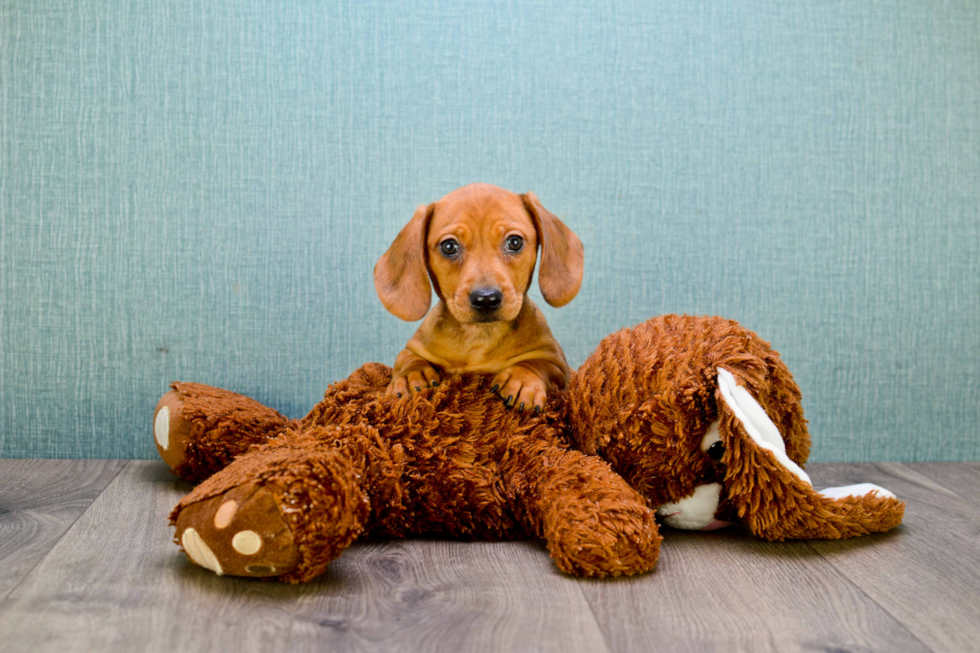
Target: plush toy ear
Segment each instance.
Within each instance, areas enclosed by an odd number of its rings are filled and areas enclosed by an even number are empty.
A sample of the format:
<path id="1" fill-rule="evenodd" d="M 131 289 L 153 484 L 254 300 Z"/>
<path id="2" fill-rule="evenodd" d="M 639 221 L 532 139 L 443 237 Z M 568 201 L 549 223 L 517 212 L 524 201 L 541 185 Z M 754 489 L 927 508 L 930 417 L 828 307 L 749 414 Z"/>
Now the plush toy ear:
<path id="1" fill-rule="evenodd" d="M 771 541 L 790 539 L 838 539 L 888 530 L 901 523 L 905 505 L 886 489 L 867 483 L 815 492 L 806 473 L 786 455 L 785 445 L 778 429 L 762 407 L 728 370 L 718 368 L 718 384 L 719 432 L 725 451 L 722 461 L 726 466 L 725 484 L 728 498 L 740 519 L 756 535 Z"/>
<path id="2" fill-rule="evenodd" d="M 584 269 L 584 249 L 580 240 L 564 223 L 542 206 L 540 202 L 532 192 L 520 196 L 535 225 L 541 250 L 541 259 L 538 275 L 538 280 L 542 295 L 551 306 L 560 307 L 570 302 L 577 294 L 581 285 Z"/>
<path id="3" fill-rule="evenodd" d="M 423 205 L 418 207 L 409 223 L 403 228 L 389 248 L 378 261 L 374 270 L 374 279 L 377 292 L 385 308 L 401 319 L 408 321 L 418 320 L 425 316 L 431 306 L 431 289 L 425 257 L 425 243 L 434 205 Z"/>

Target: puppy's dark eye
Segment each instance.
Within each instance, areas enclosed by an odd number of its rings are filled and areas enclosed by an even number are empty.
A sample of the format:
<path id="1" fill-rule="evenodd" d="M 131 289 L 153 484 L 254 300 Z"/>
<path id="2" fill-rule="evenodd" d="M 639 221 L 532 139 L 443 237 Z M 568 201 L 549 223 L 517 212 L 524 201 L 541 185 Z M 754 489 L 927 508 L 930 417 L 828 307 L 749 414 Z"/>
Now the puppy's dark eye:
<path id="1" fill-rule="evenodd" d="M 438 245 L 443 255 L 450 258 L 458 254 L 459 250 L 459 246 L 456 240 L 450 238 L 443 241 Z"/>
<path id="2" fill-rule="evenodd" d="M 720 440 L 715 442 L 707 449 L 706 453 L 710 459 L 716 462 L 720 462 L 725 452 L 725 448 Z"/>
<path id="3" fill-rule="evenodd" d="M 511 235 L 506 239 L 505 244 L 506 249 L 511 252 L 520 252 L 524 245 L 524 241 L 522 237 L 518 235 Z"/>

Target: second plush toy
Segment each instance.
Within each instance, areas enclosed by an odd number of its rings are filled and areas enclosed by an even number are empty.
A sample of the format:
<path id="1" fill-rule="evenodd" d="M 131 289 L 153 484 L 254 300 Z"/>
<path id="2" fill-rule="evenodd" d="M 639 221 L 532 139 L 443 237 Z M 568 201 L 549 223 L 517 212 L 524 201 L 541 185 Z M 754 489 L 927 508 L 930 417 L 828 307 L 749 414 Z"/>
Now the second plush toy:
<path id="1" fill-rule="evenodd" d="M 881 487 L 865 485 L 815 492 L 803 468 L 810 444 L 797 386 L 776 353 L 760 338 L 729 319 L 664 316 L 608 336 L 541 416 L 509 409 L 489 393 L 490 376 L 474 374 L 451 377 L 416 398 L 385 398 L 391 370 L 371 363 L 327 389 L 323 400 L 302 420 L 294 420 L 241 395 L 199 384 L 178 383 L 160 400 L 153 420 L 159 454 L 182 478 L 200 483 L 171 513 L 178 543 L 194 562 L 219 574 L 266 577 L 297 583 L 314 578 L 356 538 L 367 535 L 391 538 L 428 534 L 487 539 L 542 537 L 561 571 L 588 576 L 629 575 L 653 569 L 661 540 L 655 515 L 676 528 L 710 529 L 738 520 L 764 539 L 849 537 L 888 530 L 901 522 L 905 505 Z"/>

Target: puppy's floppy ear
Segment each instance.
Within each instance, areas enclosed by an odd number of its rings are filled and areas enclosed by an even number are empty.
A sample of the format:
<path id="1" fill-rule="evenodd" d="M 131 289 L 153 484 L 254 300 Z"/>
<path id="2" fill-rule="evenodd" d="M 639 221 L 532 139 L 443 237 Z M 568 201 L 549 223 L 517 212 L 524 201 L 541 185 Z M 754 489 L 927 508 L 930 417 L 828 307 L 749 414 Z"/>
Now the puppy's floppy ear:
<path id="1" fill-rule="evenodd" d="M 377 292 L 385 308 L 399 318 L 408 321 L 418 320 L 425 316 L 431 306 L 431 289 L 425 257 L 426 238 L 434 207 L 434 204 L 419 206 L 408 224 L 403 228 L 389 248 L 378 261 L 374 270 L 374 279 Z"/>
<path id="2" fill-rule="evenodd" d="M 521 198 L 535 225 L 542 253 L 538 276 L 539 285 L 543 296 L 550 305 L 560 307 L 571 301 L 577 294 L 581 285 L 584 267 L 584 248 L 577 236 L 555 216 L 543 207 L 536 196 L 528 191 Z"/>
<path id="3" fill-rule="evenodd" d="M 726 467 L 725 484 L 728 498 L 740 518 L 754 534 L 770 541 L 790 539 L 836 539 L 886 531 L 902 522 L 905 504 L 887 490 L 870 483 L 815 491 L 807 474 L 787 456 L 783 440 L 777 428 L 762 407 L 745 387 L 738 385 L 734 375 L 719 367 L 717 397 L 719 412 L 719 430 L 725 451 L 722 461 Z"/>

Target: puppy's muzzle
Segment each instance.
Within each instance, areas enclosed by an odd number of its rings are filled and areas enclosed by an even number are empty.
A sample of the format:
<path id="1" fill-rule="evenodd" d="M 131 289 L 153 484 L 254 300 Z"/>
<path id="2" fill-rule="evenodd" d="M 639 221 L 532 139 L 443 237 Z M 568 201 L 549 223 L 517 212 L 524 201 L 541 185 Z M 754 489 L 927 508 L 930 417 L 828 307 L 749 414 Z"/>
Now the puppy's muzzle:
<path id="1" fill-rule="evenodd" d="M 488 316 L 495 312 L 501 305 L 503 298 L 503 294 L 499 289 L 493 288 L 479 288 L 473 290 L 469 296 L 470 303 L 472 308 L 483 316 Z"/>

